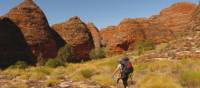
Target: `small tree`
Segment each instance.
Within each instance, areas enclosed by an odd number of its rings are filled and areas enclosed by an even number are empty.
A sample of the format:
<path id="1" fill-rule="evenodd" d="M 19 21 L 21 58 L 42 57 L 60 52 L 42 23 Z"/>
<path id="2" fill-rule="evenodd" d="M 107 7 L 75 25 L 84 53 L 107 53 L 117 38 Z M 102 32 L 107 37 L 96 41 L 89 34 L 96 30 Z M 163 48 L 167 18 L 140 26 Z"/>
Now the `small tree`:
<path id="1" fill-rule="evenodd" d="M 73 55 L 73 52 L 70 46 L 71 45 L 66 44 L 65 46 L 59 49 L 58 54 L 56 58 L 57 59 L 58 59 L 65 62 L 69 60 Z"/>
<path id="2" fill-rule="evenodd" d="M 88 55 L 90 55 L 90 59 L 96 59 L 101 58 L 105 58 L 106 53 L 105 55 L 105 49 L 103 48 L 94 48 L 96 49 L 91 50 L 90 54 Z"/>

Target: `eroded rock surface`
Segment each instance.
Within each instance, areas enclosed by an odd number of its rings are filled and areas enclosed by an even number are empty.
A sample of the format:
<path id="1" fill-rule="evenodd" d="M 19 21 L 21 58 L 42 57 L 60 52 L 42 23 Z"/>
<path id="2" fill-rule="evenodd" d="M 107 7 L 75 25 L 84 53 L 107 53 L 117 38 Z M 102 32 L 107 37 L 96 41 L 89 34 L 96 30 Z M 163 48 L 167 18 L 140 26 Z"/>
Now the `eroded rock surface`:
<path id="1" fill-rule="evenodd" d="M 50 32 L 50 28 L 47 20 L 44 13 L 42 11 L 32 0 L 24 0 L 23 2 L 12 9 L 6 14 L 6 17 L 10 18 L 19 28 L 21 30 L 24 37 L 28 45 L 31 49 L 35 59 L 36 58 L 39 56 L 40 56 L 43 58 L 52 58 L 56 56 L 57 54 L 57 49 L 55 41 L 53 37 Z"/>
<path id="2" fill-rule="evenodd" d="M 68 61 L 76 62 L 77 61 L 87 60 L 89 57 L 89 52 L 90 52 L 93 47 L 94 49 L 93 41 L 92 37 L 89 31 L 89 30 L 84 22 L 81 21 L 79 17 L 76 16 L 69 19 L 69 20 L 63 23 L 53 25 L 52 27 L 65 41 L 65 42 L 71 46 L 75 54 L 75 58 L 74 58 Z"/>

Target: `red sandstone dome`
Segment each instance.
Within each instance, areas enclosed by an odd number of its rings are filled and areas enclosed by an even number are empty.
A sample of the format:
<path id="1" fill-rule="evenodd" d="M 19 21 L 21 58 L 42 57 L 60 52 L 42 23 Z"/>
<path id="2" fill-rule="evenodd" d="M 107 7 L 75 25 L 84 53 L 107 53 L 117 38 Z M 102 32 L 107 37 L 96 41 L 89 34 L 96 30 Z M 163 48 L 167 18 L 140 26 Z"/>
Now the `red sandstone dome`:
<path id="1" fill-rule="evenodd" d="M 40 56 L 43 58 L 52 58 L 56 56 L 57 54 L 57 49 L 56 44 L 50 32 L 50 28 L 47 20 L 44 13 L 42 11 L 32 0 L 24 0 L 23 2 L 12 9 L 5 15 L 9 18 L 19 27 L 23 34 L 28 45 L 31 49 L 33 54 L 34 54 L 34 58 Z"/>
<path id="2" fill-rule="evenodd" d="M 76 16 L 69 19 L 69 20 L 63 23 L 53 25 L 52 28 L 64 39 L 66 43 L 70 45 L 75 53 L 75 58 L 74 58 L 68 61 L 70 61 L 75 62 L 89 59 L 89 53 L 94 47 L 93 40 L 88 28 L 87 29 L 87 25 L 83 22 L 81 21 L 79 17 Z"/>

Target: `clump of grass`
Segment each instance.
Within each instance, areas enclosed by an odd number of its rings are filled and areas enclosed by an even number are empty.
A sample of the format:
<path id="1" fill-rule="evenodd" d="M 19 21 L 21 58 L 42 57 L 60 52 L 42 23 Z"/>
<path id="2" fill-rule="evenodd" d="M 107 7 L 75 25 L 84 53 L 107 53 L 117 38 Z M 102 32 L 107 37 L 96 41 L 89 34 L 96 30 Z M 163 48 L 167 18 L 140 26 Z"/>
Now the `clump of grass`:
<path id="1" fill-rule="evenodd" d="M 60 60 L 56 59 L 49 59 L 45 64 L 45 66 L 49 67 L 54 68 L 61 66 L 64 66 L 64 62 Z"/>
<path id="2" fill-rule="evenodd" d="M 105 50 L 104 48 L 96 48 L 92 50 L 91 49 L 90 55 L 89 53 L 90 59 L 94 59 L 105 58 L 106 55 Z"/>
<path id="3" fill-rule="evenodd" d="M 181 86 L 172 79 L 168 77 L 160 75 L 154 74 L 149 74 L 145 76 L 140 80 L 139 81 L 137 84 L 137 87 L 140 88 L 183 88 Z"/>
<path id="4" fill-rule="evenodd" d="M 51 72 L 53 72 L 53 69 L 48 67 L 35 67 L 37 68 L 32 68 L 34 69 L 30 70 L 32 74 L 30 77 L 30 79 L 35 80 L 46 80 L 46 78 L 49 74 L 50 75 Z"/>
<path id="5" fill-rule="evenodd" d="M 43 73 L 39 73 L 36 72 L 32 73 L 32 75 L 30 77 L 31 80 L 36 80 L 37 81 L 42 80 L 46 80 L 47 78 L 46 77 L 47 75 Z"/>
<path id="6" fill-rule="evenodd" d="M 26 73 L 24 69 L 7 69 L 3 71 L 2 74 L 8 75 L 7 76 L 12 78 L 15 77 L 20 76 Z"/>
<path id="7" fill-rule="evenodd" d="M 31 77 L 32 73 L 28 72 L 24 73 L 23 74 L 18 77 L 23 80 L 27 80 Z"/>
<path id="8" fill-rule="evenodd" d="M 57 85 L 60 81 L 57 79 L 47 79 L 45 82 L 45 86 L 48 87 L 53 87 Z"/>
<path id="9" fill-rule="evenodd" d="M 95 73 L 95 70 L 92 68 L 84 68 L 80 70 L 81 75 L 85 78 L 87 79 L 92 77 Z"/>
<path id="10" fill-rule="evenodd" d="M 65 69 L 65 73 L 69 75 L 72 74 L 77 71 L 80 67 L 78 65 L 74 64 L 68 64 L 66 68 Z"/>
<path id="11" fill-rule="evenodd" d="M 180 77 L 180 81 L 183 86 L 195 88 L 198 87 L 200 87 L 200 71 L 196 71 L 188 70 L 189 71 L 185 71 L 181 73 Z"/>
<path id="12" fill-rule="evenodd" d="M 34 72 L 38 73 L 42 73 L 46 75 L 50 75 L 50 73 L 54 70 L 52 68 L 41 66 L 42 67 L 37 67 L 32 70 Z"/>
<path id="13" fill-rule="evenodd" d="M 101 85 L 108 86 L 114 85 L 114 82 L 111 77 L 112 77 L 111 74 L 98 74 L 100 75 L 95 75 L 90 79 L 95 82 L 96 82 L 96 83 Z"/>
<path id="14" fill-rule="evenodd" d="M 59 67 L 55 69 L 54 70 L 51 74 L 50 76 L 54 77 L 55 78 L 59 78 L 57 79 L 61 78 L 64 78 L 67 74 L 66 73 L 66 69 L 63 67 Z"/>
<path id="15" fill-rule="evenodd" d="M 160 51 L 170 46 L 169 45 L 168 43 L 162 43 L 160 44 L 155 46 L 155 49 L 159 51 Z"/>
<path id="16" fill-rule="evenodd" d="M 149 64 L 149 67 L 148 67 L 151 72 L 160 71 L 161 71 L 164 72 L 162 71 L 167 72 L 171 70 L 170 68 L 172 68 L 173 64 L 173 62 L 166 60 L 163 60 L 159 61 L 155 61 Z"/>
<path id="17" fill-rule="evenodd" d="M 77 73 L 71 77 L 71 79 L 76 81 L 85 80 L 85 78 L 79 73 Z"/>

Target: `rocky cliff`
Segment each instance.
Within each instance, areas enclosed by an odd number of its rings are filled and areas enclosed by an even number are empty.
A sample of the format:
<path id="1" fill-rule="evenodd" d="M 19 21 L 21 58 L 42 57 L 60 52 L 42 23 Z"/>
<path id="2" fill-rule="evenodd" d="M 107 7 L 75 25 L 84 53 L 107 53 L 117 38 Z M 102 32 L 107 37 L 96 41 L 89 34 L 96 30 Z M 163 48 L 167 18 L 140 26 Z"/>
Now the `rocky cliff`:
<path id="1" fill-rule="evenodd" d="M 172 31 L 175 35 L 178 35 L 183 32 L 187 30 L 188 30 L 187 26 L 190 21 L 191 15 L 194 10 L 195 10 L 196 6 L 195 4 L 187 2 L 179 2 L 174 4 L 169 7 L 162 10 L 161 9 L 160 15 L 156 16 L 151 16 L 153 17 L 149 19 L 152 19 L 152 22 L 155 22 L 160 23 L 167 27 L 168 27 L 168 29 Z"/>

